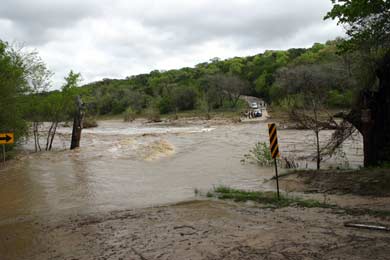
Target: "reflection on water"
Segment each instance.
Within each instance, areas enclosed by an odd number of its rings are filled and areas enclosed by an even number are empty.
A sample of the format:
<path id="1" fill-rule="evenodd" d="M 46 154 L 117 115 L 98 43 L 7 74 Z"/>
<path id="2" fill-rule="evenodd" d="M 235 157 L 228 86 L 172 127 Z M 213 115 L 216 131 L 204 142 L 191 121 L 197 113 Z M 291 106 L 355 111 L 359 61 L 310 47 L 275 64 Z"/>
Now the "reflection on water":
<path id="1" fill-rule="evenodd" d="M 208 190 L 214 185 L 222 184 L 244 189 L 270 189 L 263 181 L 273 175 L 273 168 L 260 168 L 252 164 L 241 164 L 241 159 L 257 141 L 268 141 L 268 131 L 265 123 L 251 124 L 221 125 L 213 127 L 201 126 L 171 127 L 135 125 L 111 121 L 101 122 L 98 128 L 84 130 L 80 149 L 72 151 L 67 150 L 33 154 L 11 163 L 4 169 L 0 170 L 0 224 L 9 223 L 21 218 L 60 216 L 148 206 L 180 201 L 193 198 L 195 189 Z M 279 131 L 280 145 L 282 154 L 306 154 L 313 151 L 314 140 L 310 131 L 298 131 L 287 130 Z M 345 151 L 350 164 L 354 167 L 362 163 L 360 138 L 347 142 Z M 56 147 L 69 146 L 65 139 L 57 138 Z M 62 127 L 59 132 L 68 137 L 70 130 Z M 330 137 L 331 132 L 324 132 L 321 138 L 325 140 Z"/>

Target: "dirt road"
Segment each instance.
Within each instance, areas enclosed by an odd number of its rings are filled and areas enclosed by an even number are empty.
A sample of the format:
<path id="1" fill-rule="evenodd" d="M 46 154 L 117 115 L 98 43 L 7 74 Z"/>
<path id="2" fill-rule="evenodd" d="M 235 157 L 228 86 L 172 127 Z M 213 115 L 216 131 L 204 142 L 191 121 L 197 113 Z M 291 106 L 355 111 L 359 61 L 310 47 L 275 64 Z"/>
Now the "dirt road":
<path id="1" fill-rule="evenodd" d="M 344 227 L 344 222 L 353 221 L 390 223 L 390 221 L 366 216 L 351 216 L 335 210 L 313 208 L 309 209 L 292 207 L 279 209 L 265 208 L 253 204 L 239 204 L 227 202 L 201 200 L 169 206 L 153 208 L 118 211 L 96 216 L 73 217 L 62 223 L 36 223 L 36 233 L 34 241 L 30 241 L 23 250 L 3 252 L 2 259 L 70 259 L 188 259 L 390 259 L 390 234 L 385 232 L 355 229 Z M 15 230 L 2 231 L 2 236 L 8 239 L 6 243 L 11 246 Z M 13 252 L 19 252 L 16 256 Z"/>

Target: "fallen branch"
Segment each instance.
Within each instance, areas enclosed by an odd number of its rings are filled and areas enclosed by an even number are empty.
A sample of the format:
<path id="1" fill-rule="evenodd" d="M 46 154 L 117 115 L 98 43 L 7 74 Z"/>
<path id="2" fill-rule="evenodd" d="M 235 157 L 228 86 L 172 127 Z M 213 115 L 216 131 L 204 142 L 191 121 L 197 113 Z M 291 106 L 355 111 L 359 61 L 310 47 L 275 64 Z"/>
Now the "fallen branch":
<path id="1" fill-rule="evenodd" d="M 386 226 L 381 225 L 367 224 L 360 223 L 356 223 L 346 222 L 348 223 L 344 223 L 345 228 L 346 227 L 350 227 L 366 229 L 373 230 L 386 231 L 390 232 L 390 228 Z"/>

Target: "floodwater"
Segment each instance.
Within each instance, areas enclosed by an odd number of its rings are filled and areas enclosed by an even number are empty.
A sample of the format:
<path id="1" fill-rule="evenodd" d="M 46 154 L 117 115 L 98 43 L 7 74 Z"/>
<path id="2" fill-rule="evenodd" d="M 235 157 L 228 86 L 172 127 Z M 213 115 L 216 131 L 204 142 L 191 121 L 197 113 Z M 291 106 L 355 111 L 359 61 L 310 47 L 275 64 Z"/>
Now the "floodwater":
<path id="1" fill-rule="evenodd" d="M 266 122 L 231 124 L 215 124 L 205 121 L 174 125 L 135 123 L 125 123 L 118 121 L 102 121 L 97 128 L 83 130 L 81 148 L 73 151 L 65 150 L 69 145 L 71 128 L 60 127 L 54 146 L 57 148 L 53 152 L 30 153 L 9 163 L 0 170 L 0 224 L 9 224 L 21 219 L 37 218 L 59 218 L 67 216 L 158 205 L 193 199 L 195 195 L 194 190 L 206 191 L 217 185 L 228 185 L 236 188 L 268 190 L 273 188 L 264 181 L 274 175 L 273 168 L 263 168 L 251 163 L 241 161 L 257 141 L 268 142 L 268 131 Z M 281 153 L 294 158 L 312 153 L 314 149 L 314 139 L 311 131 L 281 130 L 278 132 Z M 335 162 L 352 167 L 357 167 L 362 164 L 361 138 L 357 136 L 346 143 L 340 160 L 333 158 L 323 163 L 325 167 Z M 321 139 L 326 140 L 332 133 L 328 131 L 322 133 Z M 300 162 L 305 167 L 312 167 L 314 162 Z M 32 149 L 32 143 L 26 143 L 24 149 Z"/>

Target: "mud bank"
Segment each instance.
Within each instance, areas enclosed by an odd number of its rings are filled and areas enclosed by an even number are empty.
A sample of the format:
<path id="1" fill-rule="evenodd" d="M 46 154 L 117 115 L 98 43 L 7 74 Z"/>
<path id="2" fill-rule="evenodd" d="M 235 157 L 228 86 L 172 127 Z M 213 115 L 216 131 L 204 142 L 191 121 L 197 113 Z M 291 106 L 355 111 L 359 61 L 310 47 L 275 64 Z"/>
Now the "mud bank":
<path id="1" fill-rule="evenodd" d="M 360 170 L 351 170 L 345 171 L 325 170 L 317 172 L 315 171 L 305 171 L 291 172 L 280 178 L 280 187 L 285 193 L 293 195 L 295 194 L 301 197 L 314 199 L 325 203 L 334 204 L 343 207 L 390 211 L 390 169 L 364 169 Z M 275 186 L 274 180 L 270 182 Z"/>
<path id="2" fill-rule="evenodd" d="M 248 259 L 388 259 L 390 252 L 390 234 L 385 232 L 348 228 L 343 225 L 348 221 L 371 222 L 390 224 L 389 220 L 375 218 L 367 216 L 351 216 L 329 209 L 310 208 L 312 209 L 290 207 L 280 209 L 262 208 L 257 205 L 233 203 L 207 200 L 190 202 L 169 206 L 153 208 L 118 211 L 94 216 L 73 217 L 59 223 L 54 222 L 36 223 L 35 239 L 22 245 L 13 241 L 16 230 L 2 230 L 2 259 L 114 259 Z M 4 252 L 4 246 L 8 246 L 8 250 Z M 20 247 L 15 250 L 15 245 Z"/>

